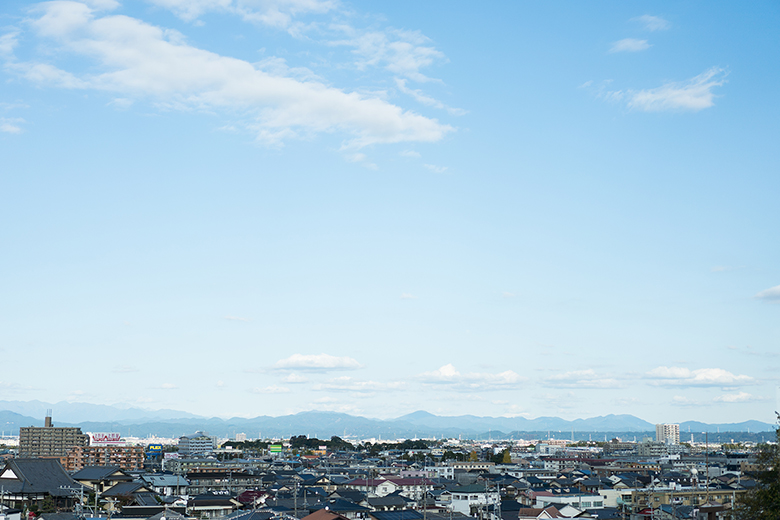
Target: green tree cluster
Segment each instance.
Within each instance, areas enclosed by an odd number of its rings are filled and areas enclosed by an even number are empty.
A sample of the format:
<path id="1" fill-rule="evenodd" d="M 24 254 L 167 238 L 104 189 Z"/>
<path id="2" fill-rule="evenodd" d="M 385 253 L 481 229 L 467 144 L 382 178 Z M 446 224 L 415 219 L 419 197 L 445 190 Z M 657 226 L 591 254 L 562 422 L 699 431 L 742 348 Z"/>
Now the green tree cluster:
<path id="1" fill-rule="evenodd" d="M 767 443 L 760 446 L 757 459 L 760 469 L 754 476 L 757 486 L 743 496 L 736 508 L 736 517 L 741 520 L 780 520 L 780 415 L 776 411 L 778 423 L 775 433 L 776 442 L 772 444 Z"/>

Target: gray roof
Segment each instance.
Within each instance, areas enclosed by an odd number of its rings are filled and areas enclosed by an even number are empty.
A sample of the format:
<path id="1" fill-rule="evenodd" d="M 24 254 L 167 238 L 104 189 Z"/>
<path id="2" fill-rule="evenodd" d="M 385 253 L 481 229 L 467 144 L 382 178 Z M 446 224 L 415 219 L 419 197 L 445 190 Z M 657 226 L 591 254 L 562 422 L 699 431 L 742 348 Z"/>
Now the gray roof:
<path id="1" fill-rule="evenodd" d="M 107 497 L 129 496 L 137 493 L 150 492 L 149 488 L 146 488 L 144 483 L 138 482 L 122 482 L 115 485 L 103 492 L 102 496 Z"/>
<path id="2" fill-rule="evenodd" d="M 63 469 L 58 459 L 42 458 L 38 459 L 16 458 L 8 461 L 3 472 L 12 471 L 17 479 L 3 478 L 3 486 L 6 494 L 48 494 L 52 496 L 66 497 L 71 495 L 71 490 L 62 488 L 78 489 L 82 487 L 80 483 L 75 482 Z"/>
<path id="3" fill-rule="evenodd" d="M 371 512 L 368 514 L 377 520 L 417 520 L 422 519 L 424 515 L 421 512 L 411 509 L 406 510 L 392 511 L 377 511 Z"/>
<path id="4" fill-rule="evenodd" d="M 189 482 L 182 476 L 169 474 L 152 474 L 148 475 L 144 475 L 142 479 L 151 485 L 157 487 L 165 487 L 188 486 Z"/>
<path id="5" fill-rule="evenodd" d="M 124 473 L 119 466 L 87 466 L 72 475 L 74 480 L 85 481 L 100 481 L 106 479 L 119 471 L 122 475 L 113 476 L 112 480 L 119 478 L 128 480 L 132 480 L 132 477 Z"/>
<path id="6" fill-rule="evenodd" d="M 165 510 L 150 517 L 146 520 L 185 520 L 189 518 L 175 511 L 169 510 Z"/>

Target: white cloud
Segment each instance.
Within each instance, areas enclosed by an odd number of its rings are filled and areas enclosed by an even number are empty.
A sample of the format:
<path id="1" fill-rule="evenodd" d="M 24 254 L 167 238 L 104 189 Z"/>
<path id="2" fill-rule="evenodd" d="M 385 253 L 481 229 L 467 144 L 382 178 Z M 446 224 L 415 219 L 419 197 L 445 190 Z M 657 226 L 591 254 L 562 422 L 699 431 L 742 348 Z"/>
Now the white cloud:
<path id="1" fill-rule="evenodd" d="M 31 23 L 40 36 L 51 38 L 63 49 L 92 60 L 89 74 L 70 72 L 47 63 L 32 61 L 7 64 L 8 68 L 36 83 L 71 88 L 101 90 L 120 94 L 126 98 L 147 98 L 168 109 L 186 110 L 191 109 L 241 111 L 255 120 L 246 126 L 256 131 L 258 140 L 278 146 L 286 139 L 312 133 L 337 132 L 349 136 L 342 148 L 353 149 L 377 143 L 428 142 L 437 141 L 454 129 L 437 121 L 403 109 L 375 96 L 345 91 L 314 80 L 303 80 L 268 72 L 248 62 L 207 51 L 187 44 L 180 33 L 155 26 L 127 16 L 97 16 L 86 5 L 74 2 L 54 2 L 41 5 L 37 11 L 43 14 Z"/>
<path id="2" fill-rule="evenodd" d="M 780 285 L 778 285 L 762 291 L 756 294 L 755 298 L 763 300 L 772 303 L 780 302 Z"/>
<path id="3" fill-rule="evenodd" d="M 571 371 L 555 375 L 548 378 L 545 381 L 546 386 L 562 388 L 622 388 L 626 386 L 625 382 L 599 374 L 590 368 L 585 370 Z"/>
<path id="4" fill-rule="evenodd" d="M 0 118 L 0 132 L 10 133 L 15 134 L 19 134 L 23 132 L 22 128 L 17 124 L 24 121 L 23 119 L 15 118 L 14 119 Z"/>
<path id="5" fill-rule="evenodd" d="M 439 173 L 440 174 L 446 172 L 448 169 L 448 167 L 440 166 L 429 164 L 424 164 L 424 167 L 431 171 L 435 173 Z"/>
<path id="6" fill-rule="evenodd" d="M 347 161 L 359 164 L 363 166 L 373 170 L 377 170 L 378 166 L 374 163 L 369 162 L 366 154 L 360 153 L 355 153 L 353 154 L 345 154 L 344 156 Z"/>
<path id="7" fill-rule="evenodd" d="M 420 158 L 421 154 L 420 153 L 413 150 L 404 150 L 400 152 L 399 151 L 399 155 L 410 158 Z"/>
<path id="8" fill-rule="evenodd" d="M 343 22 L 343 9 L 338 9 L 339 2 L 331 0 L 147 0 L 173 12 L 185 21 L 192 21 L 208 11 L 220 11 L 236 14 L 246 21 L 287 30 L 292 36 L 301 37 L 312 31 L 327 35 L 322 43 L 329 46 L 349 47 L 357 58 L 355 65 L 362 70 L 371 67 L 382 67 L 395 74 L 419 81 L 430 81 L 428 77 L 420 72 L 422 68 L 444 59 L 444 55 L 430 44 L 430 40 L 419 32 L 389 28 L 382 30 L 369 30 L 357 28 Z M 340 18 L 338 23 L 318 22 L 306 23 L 295 21 L 296 17 L 311 14 L 326 14 L 333 12 Z"/>
<path id="9" fill-rule="evenodd" d="M 740 386 L 753 383 L 755 379 L 746 375 L 736 375 L 723 369 L 715 368 L 707 368 L 692 370 L 681 367 L 671 367 L 661 366 L 647 372 L 646 376 L 654 385 L 683 386 Z"/>
<path id="10" fill-rule="evenodd" d="M 643 15 L 638 17 L 632 18 L 631 21 L 639 22 L 644 26 L 646 30 L 652 31 L 665 30 L 669 29 L 671 25 L 668 21 L 660 17 L 651 15 Z"/>
<path id="11" fill-rule="evenodd" d="M 345 403 L 331 397 L 324 397 L 313 401 L 318 411 L 329 411 L 357 415 L 363 413 L 363 410 L 352 402 Z"/>
<path id="12" fill-rule="evenodd" d="M 462 109 L 450 107 L 439 101 L 431 97 L 424 94 L 421 90 L 408 88 L 406 84 L 407 79 L 395 78 L 396 84 L 400 91 L 412 97 L 417 101 L 424 105 L 439 109 L 445 110 L 453 115 L 460 116 L 467 114 L 468 112 Z"/>
<path id="13" fill-rule="evenodd" d="M 280 360 L 275 364 L 275 368 L 282 369 L 328 370 L 358 369 L 363 367 L 360 363 L 354 359 L 349 357 L 339 357 L 326 354 L 311 355 L 295 354 L 287 358 Z"/>
<path id="14" fill-rule="evenodd" d="M 134 100 L 126 98 L 115 98 L 107 104 L 110 106 L 112 106 L 118 109 L 124 110 L 129 108 L 134 104 Z"/>
<path id="15" fill-rule="evenodd" d="M 744 392 L 739 392 L 734 394 L 724 394 L 720 396 L 715 397 L 713 400 L 717 402 L 732 403 L 742 403 L 746 402 L 759 401 L 763 400 L 762 398 L 754 396 L 748 393 Z"/>
<path id="16" fill-rule="evenodd" d="M 224 316 L 224 319 L 231 321 L 251 322 L 252 320 L 248 318 L 226 315 L 228 316 Z"/>
<path id="17" fill-rule="evenodd" d="M 160 389 L 169 390 L 175 390 L 179 388 L 175 384 L 169 383 L 164 383 L 158 387 L 156 388 Z"/>
<path id="18" fill-rule="evenodd" d="M 672 397 L 672 404 L 678 406 L 691 406 L 695 407 L 698 406 L 702 406 L 704 403 L 690 398 L 686 396 L 676 396 L 678 395 Z"/>
<path id="19" fill-rule="evenodd" d="M 253 388 L 251 393 L 262 394 L 273 394 L 288 393 L 291 391 L 287 388 L 273 385 L 262 388 Z"/>
<path id="20" fill-rule="evenodd" d="M 652 46 L 646 40 L 642 40 L 630 38 L 627 38 L 614 42 L 609 51 L 610 53 L 625 52 L 636 52 L 648 49 Z"/>
<path id="21" fill-rule="evenodd" d="M 397 390 L 403 388 L 404 384 L 401 382 L 395 382 L 385 383 L 374 381 L 359 381 L 347 376 L 332 379 L 326 382 L 315 385 L 313 390 L 324 391 L 346 391 L 358 393 L 375 393 L 379 391 Z"/>
<path id="22" fill-rule="evenodd" d="M 417 299 L 417 296 L 414 295 L 410 293 L 402 293 L 400 298 L 403 299 Z"/>
<path id="23" fill-rule="evenodd" d="M 525 380 L 511 369 L 497 374 L 483 373 L 470 373 L 462 374 L 451 364 L 447 364 L 432 372 L 426 372 L 418 375 L 417 379 L 427 384 L 440 384 L 449 385 L 458 390 L 465 391 L 491 390 L 505 388 L 513 388 Z"/>
<path id="24" fill-rule="evenodd" d="M 19 31 L 12 31 L 4 34 L 0 35 L 0 56 L 8 56 L 13 55 L 14 50 L 18 43 L 18 39 Z"/>
<path id="25" fill-rule="evenodd" d="M 649 112 L 672 110 L 679 110 L 698 111 L 713 106 L 715 95 L 712 91 L 715 87 L 724 85 L 726 72 L 720 68 L 714 67 L 701 74 L 684 82 L 673 82 L 667 83 L 657 88 L 638 91 L 627 91 L 627 107 Z"/>
<path id="26" fill-rule="evenodd" d="M 299 374 L 293 373 L 289 373 L 283 380 L 284 382 L 294 384 L 298 384 L 305 383 L 309 381 L 309 379 Z"/>
<path id="27" fill-rule="evenodd" d="M 358 58 L 356 65 L 359 69 L 365 69 L 369 67 L 381 66 L 393 73 L 420 82 L 425 82 L 433 80 L 421 73 L 420 69 L 429 66 L 435 62 L 445 60 L 444 54 L 430 45 L 430 40 L 418 31 L 399 30 L 390 28 L 383 31 L 363 31 L 347 25 L 332 25 L 331 28 L 344 34 L 347 38 L 328 42 L 332 46 L 345 46 L 353 48 L 353 52 Z"/>
<path id="28" fill-rule="evenodd" d="M 147 0 L 152 3 L 170 10 L 185 21 L 193 21 L 202 15 L 210 11 L 218 11 L 227 12 L 239 15 L 246 21 L 283 29 L 291 26 L 295 17 L 307 13 L 324 13 L 335 7 L 336 1 L 310 0 L 265 0 L 261 1 L 253 0 Z"/>

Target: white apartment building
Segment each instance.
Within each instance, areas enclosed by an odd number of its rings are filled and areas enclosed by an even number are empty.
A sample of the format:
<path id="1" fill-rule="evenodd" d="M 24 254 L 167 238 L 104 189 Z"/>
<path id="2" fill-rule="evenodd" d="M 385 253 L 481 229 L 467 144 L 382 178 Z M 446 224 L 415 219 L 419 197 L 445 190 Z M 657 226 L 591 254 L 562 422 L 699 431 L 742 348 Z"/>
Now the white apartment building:
<path id="1" fill-rule="evenodd" d="M 667 444 L 679 444 L 680 440 L 679 429 L 679 424 L 656 424 L 656 442 L 663 442 Z"/>

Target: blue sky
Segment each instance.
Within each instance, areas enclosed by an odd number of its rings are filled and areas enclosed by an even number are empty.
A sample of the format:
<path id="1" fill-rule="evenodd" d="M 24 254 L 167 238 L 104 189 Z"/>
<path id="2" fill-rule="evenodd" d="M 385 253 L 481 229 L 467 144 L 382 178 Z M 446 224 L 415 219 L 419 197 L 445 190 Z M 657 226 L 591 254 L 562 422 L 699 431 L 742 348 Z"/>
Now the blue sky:
<path id="1" fill-rule="evenodd" d="M 351 3 L 334 0 L 92 0 L 37 3 L 9 0 L 0 9 L 0 185 L 3 253 L 0 262 L 0 352 L 5 363 L 0 385 L 4 399 L 87 402 L 183 410 L 206 415 L 278 415 L 319 408 L 385 419 L 420 409 L 439 414 L 585 417 L 628 412 L 652 422 L 773 420 L 778 404 L 780 317 L 778 129 L 779 11 L 777 3 L 719 4 L 704 2 L 503 2 Z"/>

